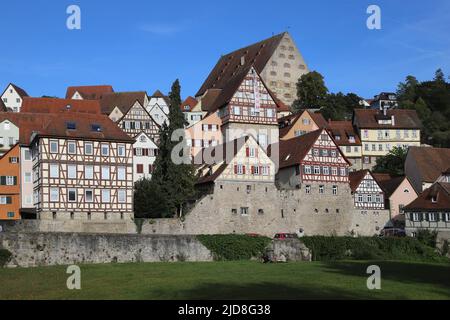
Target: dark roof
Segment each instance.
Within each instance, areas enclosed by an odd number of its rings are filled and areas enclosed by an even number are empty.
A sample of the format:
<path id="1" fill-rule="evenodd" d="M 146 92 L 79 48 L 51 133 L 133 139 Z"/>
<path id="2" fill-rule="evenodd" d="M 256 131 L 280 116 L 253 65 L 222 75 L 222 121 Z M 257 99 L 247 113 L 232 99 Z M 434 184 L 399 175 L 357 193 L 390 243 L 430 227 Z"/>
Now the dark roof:
<path id="1" fill-rule="evenodd" d="M 343 146 L 361 145 L 361 141 L 353 126 L 351 121 L 328 121 L 328 127 L 329 131 L 335 139 L 336 143 Z M 354 142 L 350 142 L 350 136 L 354 136 Z M 340 140 L 336 139 L 336 135 L 340 137 Z"/>
<path id="2" fill-rule="evenodd" d="M 375 179 L 379 185 L 385 193 L 386 198 L 390 198 L 390 197 L 397 189 L 404 180 L 407 179 L 405 176 L 399 176 L 395 177 L 388 174 L 384 174 L 374 173 L 373 175 Z"/>
<path id="3" fill-rule="evenodd" d="M 446 148 L 420 147 L 409 147 L 407 158 L 411 157 L 415 160 L 415 164 L 416 170 L 420 173 L 423 182 L 428 182 L 430 183 L 435 182 L 440 175 L 449 168 L 450 160 L 450 149 Z"/>
<path id="4" fill-rule="evenodd" d="M 4 104 L 2 99 L 0 99 L 0 112 L 6 112 L 8 111 L 6 106 Z"/>
<path id="5" fill-rule="evenodd" d="M 280 140 L 279 145 L 279 168 L 283 168 L 293 166 L 299 164 L 303 159 L 322 133 L 323 129 L 320 129 L 301 136 L 286 140 Z M 270 145 L 270 150 L 276 150 L 271 147 Z"/>
<path id="6" fill-rule="evenodd" d="M 22 107 L 21 108 L 21 112 L 36 113 L 49 113 L 72 112 L 91 113 L 96 114 L 100 114 L 101 110 L 99 100 L 73 100 L 69 99 L 47 98 L 28 98 L 23 99 Z"/>
<path id="7" fill-rule="evenodd" d="M 190 96 L 188 96 L 180 106 L 181 110 L 184 112 L 190 112 L 198 103 L 198 101 L 194 98 Z M 188 108 L 190 109 L 185 109 L 186 106 L 190 107 Z"/>
<path id="8" fill-rule="evenodd" d="M 221 149 L 222 155 L 221 159 L 213 164 L 204 165 L 200 168 L 206 169 L 211 168 L 215 164 L 221 164 L 214 172 L 199 177 L 197 184 L 201 184 L 213 182 L 216 180 L 229 164 L 227 161 L 233 159 L 239 151 L 248 140 L 250 136 L 246 136 L 246 137 L 234 139 L 235 140 L 212 147 L 202 149 L 197 155 L 202 156 L 205 151 L 207 155 L 209 152 L 214 160 L 219 160 L 215 158 L 216 151 Z M 230 158 L 226 157 L 232 157 Z"/>
<path id="9" fill-rule="evenodd" d="M 156 90 L 150 98 L 163 98 L 168 106 L 170 105 L 170 98 L 166 95 L 163 94 L 160 90 Z"/>
<path id="10" fill-rule="evenodd" d="M 113 111 L 115 107 L 119 108 L 123 114 L 126 114 L 129 110 L 135 103 L 137 100 L 143 107 L 147 107 L 144 104 L 146 95 L 147 95 L 145 91 L 138 91 L 136 92 L 120 92 L 105 94 L 100 101 L 101 109 L 101 113 L 109 115 Z"/>
<path id="11" fill-rule="evenodd" d="M 394 96 L 396 99 L 396 93 L 390 92 L 381 92 L 381 93 L 375 96 L 374 99 L 375 100 L 390 100 L 389 97 L 390 96 Z"/>
<path id="12" fill-rule="evenodd" d="M 109 93 L 113 93 L 114 91 L 111 85 L 94 85 L 92 86 L 72 86 L 67 88 L 66 95 L 66 99 L 71 99 L 75 93 L 76 92 L 77 92 L 84 98 L 82 99 L 92 100 L 96 100 L 101 99 L 103 95 Z"/>
<path id="13" fill-rule="evenodd" d="M 280 126 L 279 134 L 280 138 L 284 137 L 290 130 L 299 119 L 301 115 L 305 112 L 307 112 L 319 128 L 324 128 L 328 126 L 328 124 L 324 118 L 323 118 L 322 114 L 309 111 L 310 110 L 302 110 L 297 113 L 286 116 L 278 119 L 278 122 Z"/>
<path id="14" fill-rule="evenodd" d="M 404 210 L 411 211 L 439 211 L 443 210 L 450 211 L 450 183 L 445 183 L 439 182 L 434 184 L 429 188 L 424 191 L 412 202 L 404 208 Z M 435 202 L 432 201 L 433 197 L 437 201 Z"/>
<path id="15" fill-rule="evenodd" d="M 249 72 L 253 67 L 253 65 L 248 65 L 243 67 L 239 68 L 237 72 L 229 78 L 227 83 L 224 83 L 224 87 L 217 91 L 218 87 L 213 89 L 215 99 L 209 99 L 208 103 L 202 98 L 202 110 L 207 112 L 212 113 L 216 111 L 220 108 L 229 103 Z M 263 80 L 256 69 L 254 69 L 271 97 L 274 101 L 277 107 L 277 110 L 285 108 L 285 105 L 280 102 L 276 97 L 265 84 Z"/>
<path id="16" fill-rule="evenodd" d="M 267 63 L 280 43 L 285 33 L 282 33 L 272 37 L 249 46 L 239 49 L 221 57 L 195 96 L 202 96 L 208 89 L 215 88 L 224 88 L 231 80 L 239 69 L 249 69 L 253 64 L 258 72 L 262 72 Z M 243 61 L 240 60 L 244 57 Z"/>
<path id="17" fill-rule="evenodd" d="M 383 112 L 379 110 L 367 109 L 354 109 L 354 122 L 357 127 L 362 128 L 373 129 L 380 128 L 397 128 L 414 129 L 418 129 L 422 128 L 422 124 L 415 110 L 399 109 L 395 109 L 387 110 L 387 115 L 389 120 L 394 115 L 394 125 L 386 124 L 379 124 L 378 119 L 383 116 Z"/>
<path id="18" fill-rule="evenodd" d="M 12 83 L 10 85 L 14 88 L 21 98 L 27 97 L 29 96 L 25 90 L 18 86 Z"/>
<path id="19" fill-rule="evenodd" d="M 75 113 L 69 113 L 51 114 L 45 114 L 49 118 L 44 118 L 36 127 L 30 128 L 26 128 L 30 131 L 35 132 L 38 136 L 45 137 L 56 137 L 78 139 L 84 139 L 110 141 L 134 142 L 134 138 L 131 138 L 116 125 L 108 116 L 99 114 Z M 75 124 L 76 129 L 73 130 L 66 127 L 69 122 Z M 93 130 L 93 125 L 99 126 L 100 130 Z"/>
<path id="20" fill-rule="evenodd" d="M 359 186 L 361 182 L 367 174 L 368 173 L 370 173 L 370 171 L 366 169 L 367 170 L 361 170 L 349 173 L 349 179 L 350 185 L 352 192 L 355 192 L 356 190 Z"/>

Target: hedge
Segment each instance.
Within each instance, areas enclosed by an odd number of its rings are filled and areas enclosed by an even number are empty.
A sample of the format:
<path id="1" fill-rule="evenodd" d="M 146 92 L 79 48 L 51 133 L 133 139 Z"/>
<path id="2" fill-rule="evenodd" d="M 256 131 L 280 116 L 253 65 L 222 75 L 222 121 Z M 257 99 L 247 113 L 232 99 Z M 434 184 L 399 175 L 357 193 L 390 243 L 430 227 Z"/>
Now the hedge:
<path id="1" fill-rule="evenodd" d="M 448 261 L 448 259 L 440 255 L 435 248 L 428 246 L 417 239 L 408 237 L 400 238 L 358 237 L 360 238 L 330 236 L 332 237 L 318 236 L 312 236 L 308 237 L 302 237 L 301 240 L 312 252 L 312 259 L 315 261 L 340 260 L 346 259 L 363 260 L 411 260 L 434 261 Z"/>
<path id="2" fill-rule="evenodd" d="M 262 257 L 267 247 L 271 241 L 271 239 L 266 237 L 259 236 L 239 235 L 232 234 L 228 235 L 201 235 L 197 236 L 198 240 L 213 253 L 215 260 L 248 260 L 252 258 L 257 258 Z"/>
<path id="3" fill-rule="evenodd" d="M 8 261 L 9 261 L 12 255 L 13 254 L 9 251 L 5 249 L 0 249 L 0 268 L 5 266 Z"/>

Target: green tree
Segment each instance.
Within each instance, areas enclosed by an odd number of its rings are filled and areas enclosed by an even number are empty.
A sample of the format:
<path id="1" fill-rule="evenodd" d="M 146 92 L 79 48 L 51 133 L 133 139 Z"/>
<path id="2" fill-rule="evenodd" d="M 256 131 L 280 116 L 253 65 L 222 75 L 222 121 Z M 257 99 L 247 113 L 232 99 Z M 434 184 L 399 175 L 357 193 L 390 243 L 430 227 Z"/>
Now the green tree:
<path id="1" fill-rule="evenodd" d="M 297 112 L 302 109 L 313 108 L 321 108 L 324 104 L 328 91 L 327 87 L 325 85 L 323 76 L 319 72 L 313 71 L 312 72 L 305 74 L 301 76 L 297 83 L 297 100 L 295 100 L 292 106 L 292 111 Z"/>
<path id="2" fill-rule="evenodd" d="M 168 207 L 165 194 L 162 191 L 159 185 L 153 180 L 148 179 L 144 178 L 136 182 L 134 188 L 134 213 L 136 218 L 156 218 L 167 217 L 169 214 L 169 207 Z"/>
<path id="3" fill-rule="evenodd" d="M 351 119 L 353 112 L 354 108 L 360 108 L 359 102 L 361 99 L 359 96 L 353 93 L 349 93 L 345 95 L 341 92 L 336 93 L 338 94 L 331 93 L 327 95 L 324 102 L 324 106 L 321 108 L 321 112 L 325 119 L 338 120 L 347 120 Z"/>
<path id="4" fill-rule="evenodd" d="M 160 132 L 159 151 L 158 155 L 155 161 L 155 170 L 152 178 L 159 187 L 167 205 L 168 209 L 168 215 L 172 216 L 183 213 L 183 204 L 192 198 L 195 194 L 194 188 L 196 180 L 194 167 L 189 163 L 189 155 L 183 152 L 187 152 L 184 137 L 184 126 L 186 122 L 180 107 L 181 106 L 180 85 L 178 79 L 173 84 L 169 95 L 170 101 L 169 124 L 164 123 L 161 128 Z M 173 137 L 178 133 L 183 133 L 177 141 Z M 181 158 L 184 159 L 184 163 L 179 164 L 176 160 Z M 177 154 L 176 150 L 180 150 Z"/>
<path id="5" fill-rule="evenodd" d="M 400 176 L 404 175 L 404 164 L 406 159 L 407 153 L 407 148 L 395 147 L 385 156 L 381 157 L 377 159 L 376 164 L 373 170 L 376 173 L 386 173 L 390 174 L 394 176 Z"/>

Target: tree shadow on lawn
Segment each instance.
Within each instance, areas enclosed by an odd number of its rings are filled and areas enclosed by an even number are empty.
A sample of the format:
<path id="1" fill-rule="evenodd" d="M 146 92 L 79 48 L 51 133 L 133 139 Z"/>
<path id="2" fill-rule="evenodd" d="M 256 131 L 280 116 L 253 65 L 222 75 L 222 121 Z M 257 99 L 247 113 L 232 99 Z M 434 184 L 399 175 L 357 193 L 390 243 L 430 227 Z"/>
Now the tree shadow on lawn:
<path id="1" fill-rule="evenodd" d="M 425 284 L 438 286 L 448 291 L 450 296 L 450 264 L 430 264 L 417 262 L 401 261 L 370 261 L 366 262 L 360 261 L 335 261 L 331 262 L 325 262 L 325 267 L 328 272 L 333 272 L 353 276 L 360 276 L 366 278 L 369 276 L 366 272 L 369 265 L 376 265 L 380 267 L 382 280 L 389 280 L 396 281 L 408 284 Z"/>
<path id="2" fill-rule="evenodd" d="M 294 300 L 365 300 L 386 299 L 387 297 L 379 294 L 379 291 L 369 291 L 365 286 L 365 281 L 361 283 L 361 290 L 343 289 L 320 284 L 320 279 L 317 279 L 317 285 L 312 286 L 310 284 L 294 286 L 280 284 L 268 282 L 245 284 L 204 283 L 199 285 L 194 288 L 178 292 L 180 299 L 199 300 Z M 400 297 L 396 296 L 395 299 L 406 299 L 404 296 Z"/>

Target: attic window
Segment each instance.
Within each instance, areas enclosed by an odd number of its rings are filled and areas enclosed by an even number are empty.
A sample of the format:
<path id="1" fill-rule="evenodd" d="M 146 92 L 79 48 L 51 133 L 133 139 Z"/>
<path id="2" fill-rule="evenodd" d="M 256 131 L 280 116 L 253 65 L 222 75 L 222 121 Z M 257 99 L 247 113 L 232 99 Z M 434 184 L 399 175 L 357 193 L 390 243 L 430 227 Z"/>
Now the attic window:
<path id="1" fill-rule="evenodd" d="M 76 123 L 74 122 L 67 122 L 66 125 L 67 130 L 76 130 Z"/>
<path id="2" fill-rule="evenodd" d="M 336 135 L 335 138 L 335 140 L 339 141 L 341 139 L 340 135 Z"/>
<path id="3" fill-rule="evenodd" d="M 438 197 L 435 196 L 431 197 L 432 204 L 433 203 L 437 203 L 437 198 Z"/>
<path id="4" fill-rule="evenodd" d="M 100 125 L 98 124 L 92 124 L 91 127 L 91 131 L 97 132 L 101 132 L 102 130 Z"/>

